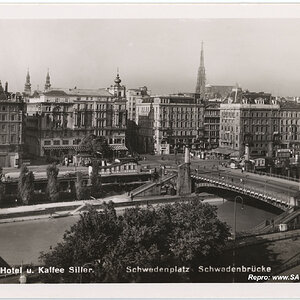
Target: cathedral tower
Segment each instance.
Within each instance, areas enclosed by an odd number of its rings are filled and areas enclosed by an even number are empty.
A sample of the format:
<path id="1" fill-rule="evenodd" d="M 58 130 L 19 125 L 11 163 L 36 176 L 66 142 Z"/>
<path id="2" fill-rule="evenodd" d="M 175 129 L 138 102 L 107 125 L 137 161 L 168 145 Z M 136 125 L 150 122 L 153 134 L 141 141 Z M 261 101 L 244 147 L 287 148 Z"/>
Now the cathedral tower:
<path id="1" fill-rule="evenodd" d="M 27 71 L 26 80 L 24 88 L 24 94 L 28 96 L 32 95 L 31 94 L 31 84 L 30 79 L 29 68 Z"/>
<path id="2" fill-rule="evenodd" d="M 49 69 L 48 68 L 47 76 L 46 76 L 45 91 L 49 90 L 51 86 L 50 79 Z"/>
<path id="3" fill-rule="evenodd" d="M 204 99 L 205 95 L 205 89 L 206 77 L 204 63 L 204 54 L 203 47 L 203 43 L 202 41 L 201 48 L 200 65 L 198 71 L 197 82 L 196 89 L 195 93 L 200 95 L 200 99 Z"/>

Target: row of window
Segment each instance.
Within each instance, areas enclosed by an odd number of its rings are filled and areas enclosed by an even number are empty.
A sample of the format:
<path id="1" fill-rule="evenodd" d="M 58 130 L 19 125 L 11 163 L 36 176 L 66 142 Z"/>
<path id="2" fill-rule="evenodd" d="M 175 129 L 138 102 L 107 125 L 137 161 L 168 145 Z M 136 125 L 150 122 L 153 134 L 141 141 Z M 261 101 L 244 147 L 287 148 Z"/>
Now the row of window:
<path id="1" fill-rule="evenodd" d="M 4 124 L 2 124 L 1 127 L 1 131 L 4 132 L 6 132 L 9 128 L 11 132 L 16 132 L 16 127 L 17 129 L 16 125 L 9 125 L 11 126 Z"/>
<path id="2" fill-rule="evenodd" d="M 2 105 L 0 110 L 3 112 L 8 111 L 17 111 L 19 110 L 18 106 L 12 105 L 8 106 L 10 105 L 4 105 L 6 106 Z"/>
<path id="3" fill-rule="evenodd" d="M 244 126 L 245 125 L 269 125 L 269 121 L 264 119 L 260 120 L 262 119 L 257 120 L 257 119 L 255 120 L 245 120 L 242 122 Z M 275 120 L 274 119 L 271 123 L 273 124 L 273 126 L 278 124 L 279 123 Z"/>
<path id="4" fill-rule="evenodd" d="M 53 140 L 53 145 L 69 145 L 70 141 L 68 140 Z M 44 143 L 44 145 L 48 145 L 46 146 L 52 145 L 52 140 L 45 140 Z M 80 140 L 78 143 L 78 140 L 73 140 L 73 145 L 75 145 L 79 144 Z"/>
<path id="5" fill-rule="evenodd" d="M 173 122 L 161 122 L 161 127 L 163 128 L 167 128 L 171 126 L 174 128 L 194 128 L 198 125 L 197 124 L 196 122 L 175 122 L 177 123 Z M 202 125 L 199 121 L 198 124 L 199 128 Z"/>
<path id="6" fill-rule="evenodd" d="M 277 116 L 277 112 L 271 112 L 273 113 L 267 112 L 257 112 L 243 111 L 242 114 L 243 117 L 266 117 L 266 118 L 271 116 L 275 117 Z M 232 117 L 230 118 L 238 117 L 239 115 L 239 111 L 231 110 L 223 110 L 225 111 L 221 111 L 221 116 L 224 117 Z"/>
<path id="7" fill-rule="evenodd" d="M 196 113 L 197 111 L 195 107 L 184 107 L 180 106 L 178 107 L 162 107 L 161 110 L 162 113 L 165 114 L 169 112 L 172 113 Z M 200 112 L 200 108 L 198 108 L 198 112 Z"/>
<path id="8" fill-rule="evenodd" d="M 13 144 L 17 142 L 17 136 L 14 134 L 13 134 L 9 136 L 5 135 L 1 135 L 1 140 L 0 138 L 1 144 L 5 144 L 9 143 Z"/>
<path id="9" fill-rule="evenodd" d="M 284 125 L 300 125 L 300 119 L 298 120 L 292 119 L 294 120 L 289 119 L 291 120 L 281 120 L 281 124 Z"/>
<path id="10" fill-rule="evenodd" d="M 2 114 L 4 113 L 0 114 L 0 120 L 3 121 L 9 121 L 7 120 L 16 121 L 21 120 L 21 115 L 13 114 L 10 115 L 10 120 L 9 118 L 9 114 Z"/>
<path id="11" fill-rule="evenodd" d="M 218 130 L 219 132 L 219 126 L 217 125 L 205 125 L 204 129 L 205 127 L 205 130 L 210 131 Z"/>
<path id="12" fill-rule="evenodd" d="M 196 130 L 193 130 L 189 131 L 176 131 L 172 132 L 172 135 L 175 136 L 185 136 L 196 135 L 197 133 L 197 131 Z M 166 137 L 169 136 L 168 132 L 165 132 L 164 130 L 163 135 L 164 136 Z"/>
<path id="13" fill-rule="evenodd" d="M 298 118 L 300 118 L 300 112 L 291 112 L 281 111 L 280 115 L 282 116 L 280 117 Z"/>

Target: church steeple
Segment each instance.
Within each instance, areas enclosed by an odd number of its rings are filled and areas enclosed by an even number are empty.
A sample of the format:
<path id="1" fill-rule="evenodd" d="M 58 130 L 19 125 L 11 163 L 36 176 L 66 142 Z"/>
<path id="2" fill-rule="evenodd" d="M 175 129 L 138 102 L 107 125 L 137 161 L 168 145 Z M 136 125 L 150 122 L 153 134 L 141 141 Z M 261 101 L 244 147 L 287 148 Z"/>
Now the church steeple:
<path id="1" fill-rule="evenodd" d="M 29 68 L 27 71 L 26 80 L 24 88 L 24 94 L 29 95 L 27 96 L 31 95 L 31 84 L 30 79 Z"/>
<path id="2" fill-rule="evenodd" d="M 195 93 L 200 95 L 200 99 L 204 99 L 205 95 L 205 89 L 206 77 L 204 63 L 204 56 L 203 43 L 202 41 L 201 46 L 200 65 L 198 70 L 198 74 L 197 81 L 196 89 Z"/>
<path id="3" fill-rule="evenodd" d="M 45 91 L 49 90 L 51 86 L 50 79 L 49 68 L 46 76 Z"/>

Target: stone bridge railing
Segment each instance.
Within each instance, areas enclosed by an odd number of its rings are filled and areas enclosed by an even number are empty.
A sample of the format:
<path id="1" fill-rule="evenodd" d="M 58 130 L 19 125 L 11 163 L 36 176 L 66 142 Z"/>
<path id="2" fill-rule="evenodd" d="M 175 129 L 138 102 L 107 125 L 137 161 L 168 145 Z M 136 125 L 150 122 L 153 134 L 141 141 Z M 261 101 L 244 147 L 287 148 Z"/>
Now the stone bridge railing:
<path id="1" fill-rule="evenodd" d="M 271 192 L 264 189 L 257 188 L 246 184 L 244 182 L 238 183 L 229 182 L 228 180 L 220 179 L 213 176 L 207 175 L 202 175 L 191 174 L 192 179 L 196 181 L 196 187 L 204 186 L 211 187 L 215 187 L 223 189 L 232 191 L 240 194 L 249 196 L 258 200 L 262 201 L 279 208 L 283 210 L 286 210 L 290 208 L 295 206 L 294 202 L 294 198 L 287 195 L 283 193 Z"/>

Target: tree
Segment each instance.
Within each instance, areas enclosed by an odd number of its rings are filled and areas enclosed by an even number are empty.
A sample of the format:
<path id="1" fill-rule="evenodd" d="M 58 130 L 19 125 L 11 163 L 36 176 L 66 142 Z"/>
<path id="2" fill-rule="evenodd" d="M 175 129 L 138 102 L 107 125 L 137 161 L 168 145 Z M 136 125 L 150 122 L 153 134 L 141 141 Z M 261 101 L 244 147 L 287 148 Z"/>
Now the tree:
<path id="1" fill-rule="evenodd" d="M 0 165 L 0 205 L 4 202 L 5 196 L 5 185 L 4 180 L 3 169 Z"/>
<path id="2" fill-rule="evenodd" d="M 26 165 L 22 165 L 19 178 L 18 185 L 18 192 L 23 204 L 28 204 L 33 201 L 34 195 L 34 176 L 32 172 L 33 171 L 29 171 Z"/>
<path id="3" fill-rule="evenodd" d="M 5 189 L 5 185 L 4 183 L 0 181 L 0 205 L 4 202 L 5 198 L 5 191 L 6 193 Z"/>
<path id="4" fill-rule="evenodd" d="M 59 171 L 59 170 L 54 162 L 53 164 L 48 166 L 47 169 L 47 181 L 48 179 L 47 186 L 47 192 L 49 199 L 53 202 L 54 202 L 58 201 L 59 195 L 58 181 L 57 179 Z"/>
<path id="5" fill-rule="evenodd" d="M 155 207 L 140 208 L 138 207 L 126 209 L 123 215 L 117 216 L 116 212 L 112 205 L 106 205 L 101 212 L 97 212 L 93 209 L 81 216 L 79 221 L 65 235 L 63 241 L 54 248 L 51 252 L 42 254 L 41 258 L 46 266 L 55 266 L 64 268 L 68 270 L 69 266 L 76 266 L 88 263 L 94 267 L 95 273 L 84 275 L 82 279 L 79 275 L 66 273 L 45 278 L 42 281 L 55 282 L 78 282 L 82 280 L 86 282 L 179 282 L 190 281 L 192 277 L 191 273 L 147 272 L 127 272 L 128 267 L 133 268 L 138 266 L 146 268 L 155 268 L 156 266 L 164 268 L 171 268 L 175 266 L 183 266 L 194 268 L 194 272 L 197 273 L 197 267 L 203 260 L 211 259 L 221 253 L 229 236 L 229 230 L 227 225 L 218 220 L 215 207 L 203 203 L 196 198 L 191 198 L 189 201 Z"/>
<path id="6" fill-rule="evenodd" d="M 101 194 L 101 183 L 99 173 L 99 161 L 95 160 L 92 161 L 92 166 L 91 181 L 91 195 L 94 197 L 99 197 Z"/>
<path id="7" fill-rule="evenodd" d="M 81 152 L 86 152 L 93 156 L 104 158 L 111 158 L 112 156 L 112 150 L 111 150 L 105 137 L 101 136 L 97 136 L 93 134 L 91 134 L 83 139 L 79 145 L 79 149 L 81 149 Z"/>
<path id="8" fill-rule="evenodd" d="M 2 202 L 3 203 L 5 196 L 5 185 L 4 180 L 3 169 L 0 165 L 0 206 Z"/>
<path id="9" fill-rule="evenodd" d="M 77 172 L 76 175 L 76 181 L 75 185 L 76 191 L 76 196 L 77 200 L 81 200 L 85 199 L 86 194 L 86 190 L 84 186 L 83 185 L 83 174 L 81 172 Z"/>

